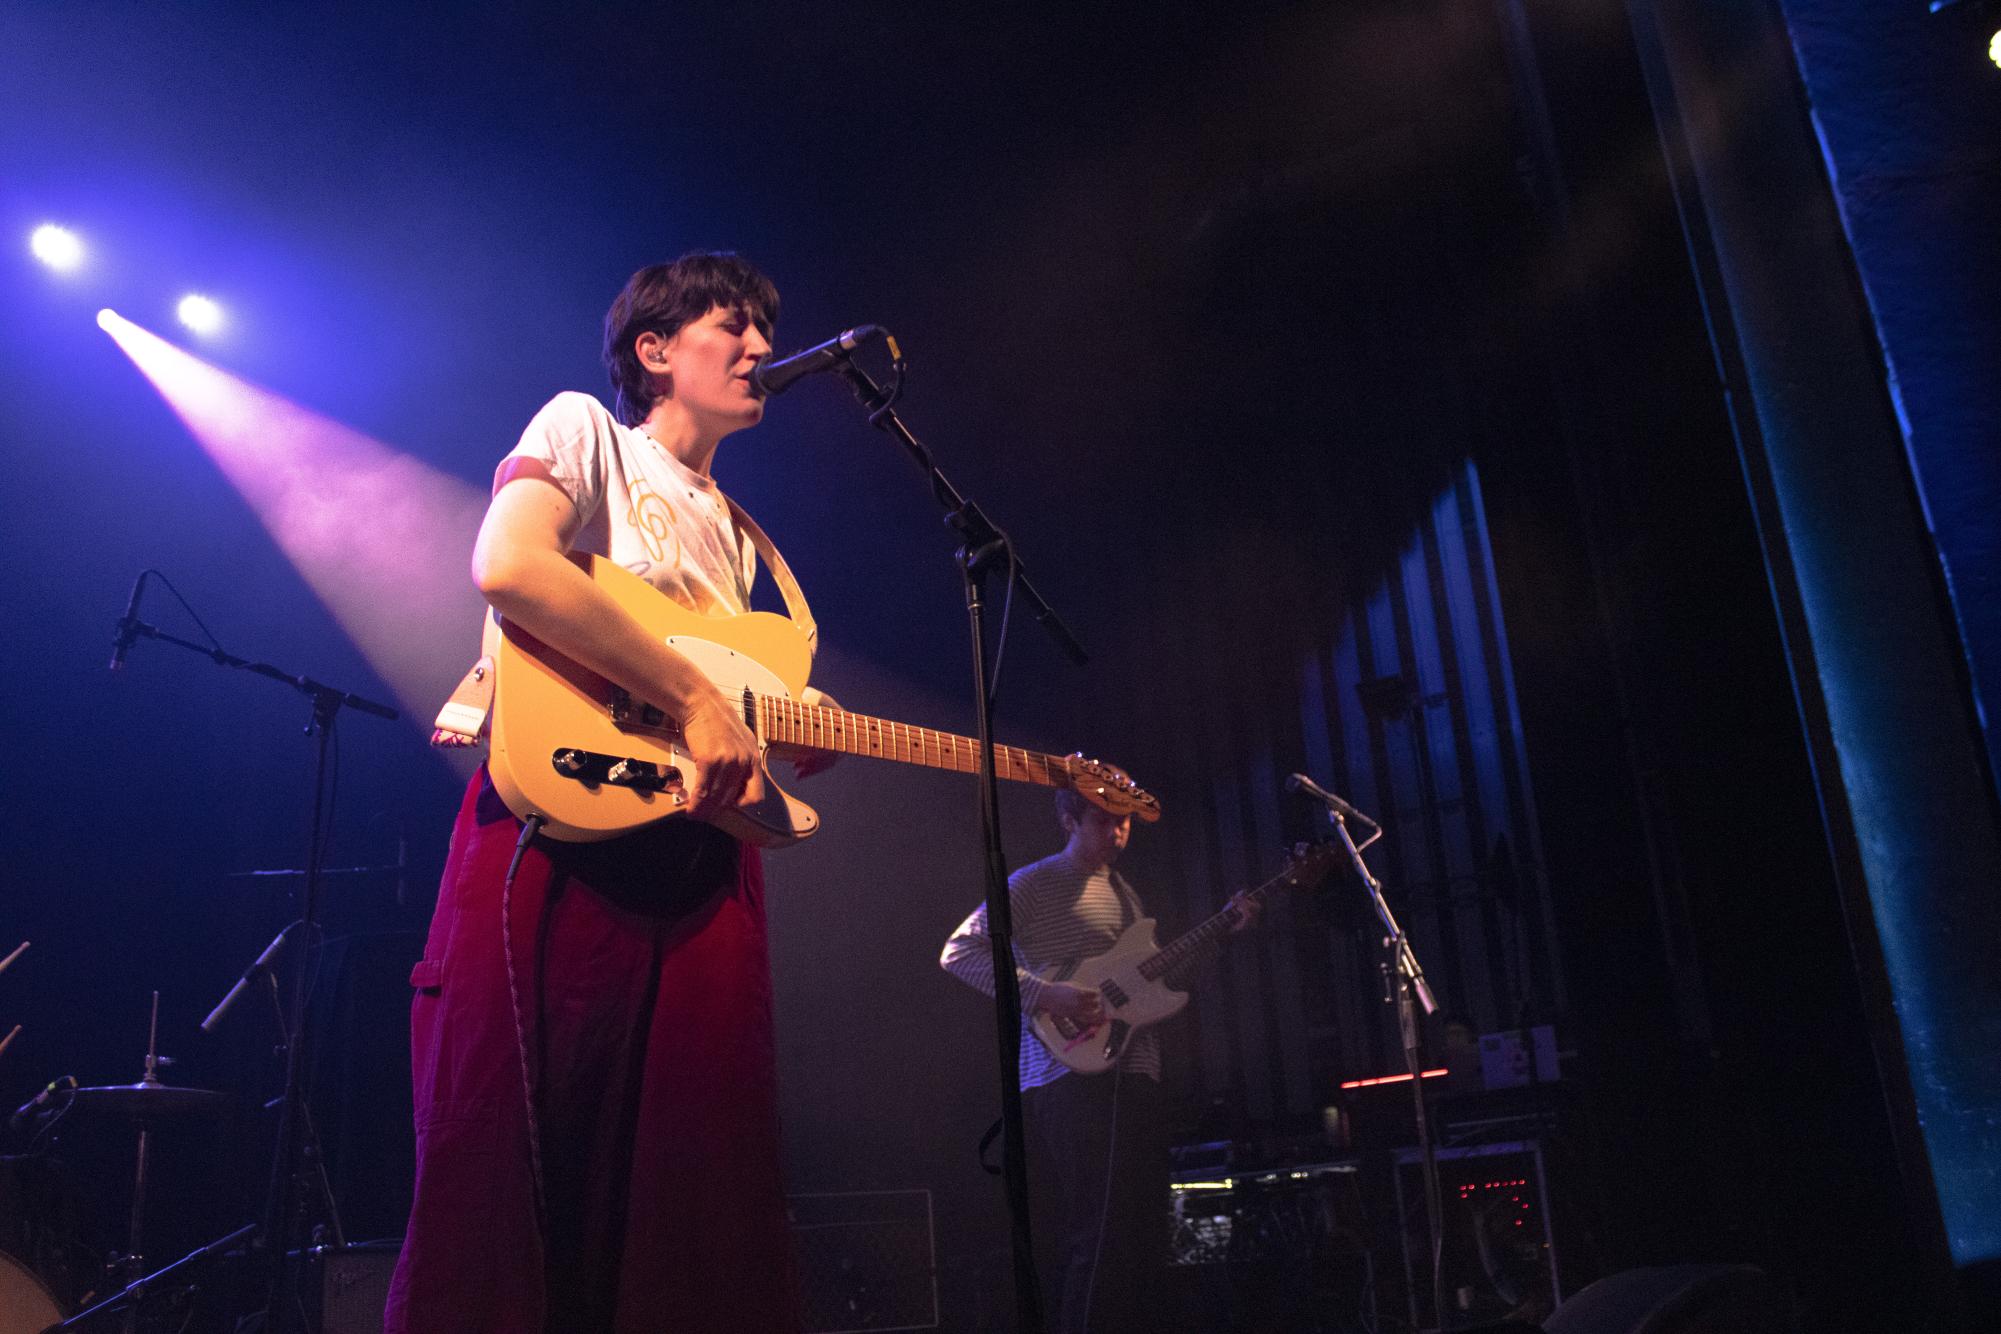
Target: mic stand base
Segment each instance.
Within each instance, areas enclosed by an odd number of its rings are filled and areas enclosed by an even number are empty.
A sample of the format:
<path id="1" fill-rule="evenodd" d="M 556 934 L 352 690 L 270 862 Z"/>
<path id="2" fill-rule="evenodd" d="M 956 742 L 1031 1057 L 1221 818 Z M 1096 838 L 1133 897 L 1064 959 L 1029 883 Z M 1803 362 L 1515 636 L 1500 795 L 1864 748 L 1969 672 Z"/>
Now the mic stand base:
<path id="1" fill-rule="evenodd" d="M 1400 1034 L 1411 1079 L 1415 1132 L 1421 1153 L 1422 1175 L 1426 1209 L 1434 1324 L 1430 1328 L 1441 1331 L 1446 1329 L 1442 1264 L 1443 1231 L 1442 1196 L 1434 1139 L 1431 1132 L 1423 1080 L 1417 1016 L 1418 1007 L 1412 979 L 1399 964 L 1393 976 Z M 1416 1291 L 1410 1291 L 1412 1326 L 1421 1329 L 1416 1310 Z"/>
<path id="2" fill-rule="evenodd" d="M 984 578 L 977 559 L 962 548 L 957 555 L 965 585 L 977 697 L 980 751 L 979 792 L 987 890 L 988 928 L 994 963 L 996 1024 L 1002 1074 L 1003 1171 L 1011 1228 L 1011 1254 L 1019 1328 L 1023 1334 L 1041 1334 L 1045 1327 L 1040 1302 L 1040 1286 L 1034 1263 L 1026 1166 L 1025 1122 L 1019 1079 L 1021 1029 L 1019 988 L 1012 948 L 1011 908 L 1004 851 L 1000 834 L 997 775 L 992 742 L 992 701 L 988 686 L 984 640 Z"/>
<path id="3" fill-rule="evenodd" d="M 161 1286 L 164 1280 L 251 1240 L 261 1227 L 253 1223 L 204 1246 L 154 1272 L 134 1280 L 123 1289 L 54 1325 L 46 1327 L 42 1334 L 48 1334 L 80 1328 L 101 1314 L 117 1310 L 129 1309 L 136 1312 Z"/>

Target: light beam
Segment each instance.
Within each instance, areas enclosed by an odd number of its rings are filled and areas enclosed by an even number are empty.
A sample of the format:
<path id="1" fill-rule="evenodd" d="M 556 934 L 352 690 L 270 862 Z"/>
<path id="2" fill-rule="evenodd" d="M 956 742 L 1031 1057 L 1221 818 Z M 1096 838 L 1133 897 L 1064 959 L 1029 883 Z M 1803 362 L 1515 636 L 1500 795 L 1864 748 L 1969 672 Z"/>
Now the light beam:
<path id="1" fill-rule="evenodd" d="M 410 722 L 428 735 L 431 718 L 477 653 L 483 602 L 469 580 L 468 554 L 487 500 L 484 492 L 268 390 L 228 374 L 107 309 L 97 320 L 148 379 L 250 506 L 267 531 L 394 693 Z M 470 751 L 445 752 L 458 768 L 477 760 Z"/>

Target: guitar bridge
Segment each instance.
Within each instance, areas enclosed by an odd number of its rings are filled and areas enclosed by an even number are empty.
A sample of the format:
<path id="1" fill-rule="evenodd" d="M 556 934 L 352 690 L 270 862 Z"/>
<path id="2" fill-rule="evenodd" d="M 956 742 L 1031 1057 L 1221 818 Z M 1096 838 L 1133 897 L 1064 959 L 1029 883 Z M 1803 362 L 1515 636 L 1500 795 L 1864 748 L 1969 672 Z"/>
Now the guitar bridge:
<path id="1" fill-rule="evenodd" d="M 616 787 L 643 793 L 665 792 L 676 805 L 687 800 L 683 775 L 678 768 L 632 757 L 623 757 L 571 748 L 561 748 L 552 753 L 551 764 L 558 774 L 587 787 Z"/>

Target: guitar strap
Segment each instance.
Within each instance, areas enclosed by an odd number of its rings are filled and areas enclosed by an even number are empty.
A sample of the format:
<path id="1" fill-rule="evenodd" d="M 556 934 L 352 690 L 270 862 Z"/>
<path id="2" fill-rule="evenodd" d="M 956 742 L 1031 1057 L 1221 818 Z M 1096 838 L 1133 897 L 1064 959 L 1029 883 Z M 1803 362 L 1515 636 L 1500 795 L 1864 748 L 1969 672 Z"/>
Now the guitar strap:
<path id="1" fill-rule="evenodd" d="M 1145 915 L 1135 892 L 1120 874 L 1108 868 L 1108 877 L 1116 895 L 1120 901 L 1125 915 L 1120 928 L 1122 932 Z"/>
<path id="2" fill-rule="evenodd" d="M 769 569 L 783 599 L 789 617 L 806 637 L 810 652 L 817 653 L 818 629 L 804 594 L 780 551 L 757 523 L 731 498 L 725 495 L 725 500 L 734 522 L 750 539 L 754 549 Z"/>
<path id="3" fill-rule="evenodd" d="M 498 616 L 490 611 L 483 619 L 481 655 L 453 691 L 436 718 L 430 744 L 442 747 L 469 747 L 483 741 L 494 697 L 494 666 L 500 632 Z M 761 527 L 732 498 L 724 497 L 734 523 L 749 539 L 756 553 L 770 571 L 791 619 L 805 637 L 810 652 L 817 652 L 818 630 L 806 598 L 782 554 Z"/>

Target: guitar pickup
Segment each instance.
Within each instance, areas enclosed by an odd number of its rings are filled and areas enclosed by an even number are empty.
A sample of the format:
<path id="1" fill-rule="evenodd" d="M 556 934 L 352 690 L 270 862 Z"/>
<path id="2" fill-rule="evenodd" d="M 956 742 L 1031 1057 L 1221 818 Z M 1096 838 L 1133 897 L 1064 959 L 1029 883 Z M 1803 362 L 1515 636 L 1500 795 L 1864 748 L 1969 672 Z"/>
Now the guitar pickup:
<path id="1" fill-rule="evenodd" d="M 686 799 L 682 787 L 683 777 L 679 769 L 632 757 L 620 757 L 571 748 L 562 748 L 552 753 L 551 762 L 557 773 L 588 787 L 609 786 L 649 793 L 672 790 L 676 801 Z"/>
<path id="2" fill-rule="evenodd" d="M 652 705 L 634 699 L 630 692 L 621 687 L 612 687 L 608 710 L 611 722 L 622 727 L 658 728 L 666 726 L 667 718 L 663 711 Z"/>

